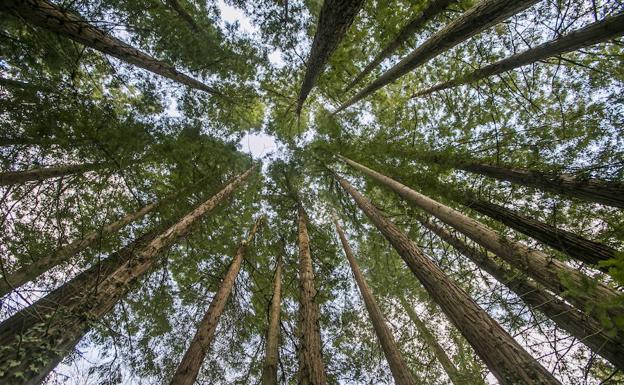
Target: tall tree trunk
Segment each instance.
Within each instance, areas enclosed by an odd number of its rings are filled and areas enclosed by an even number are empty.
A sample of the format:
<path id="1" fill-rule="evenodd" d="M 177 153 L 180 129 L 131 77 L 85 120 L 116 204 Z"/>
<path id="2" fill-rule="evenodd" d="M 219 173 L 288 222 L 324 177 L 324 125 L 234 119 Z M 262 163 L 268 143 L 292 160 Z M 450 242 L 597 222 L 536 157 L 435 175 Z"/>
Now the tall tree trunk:
<path id="1" fill-rule="evenodd" d="M 0 11 L 11 13 L 26 22 L 65 36 L 81 44 L 117 58 L 128 63 L 196 89 L 219 95 L 215 89 L 179 72 L 172 66 L 164 62 L 160 61 L 112 36 L 104 31 L 86 22 L 81 16 L 63 9 L 45 0 L 15 0 L 11 1 L 3 1 L 0 5 Z"/>
<path id="2" fill-rule="evenodd" d="M 588 264 L 595 265 L 602 261 L 608 260 L 616 257 L 617 250 L 603 244 L 586 239 L 571 232 L 563 230 L 523 215 L 519 213 L 496 204 L 475 198 L 470 197 L 468 198 L 457 198 L 461 203 L 480 213 L 488 216 L 510 227 L 574 258 Z"/>
<path id="3" fill-rule="evenodd" d="M 421 11 L 406 25 L 400 30 L 396 37 L 385 46 L 382 50 L 349 84 L 346 88 L 345 92 L 351 89 L 365 77 L 384 60 L 389 57 L 413 35 L 419 30 L 428 22 L 436 16 L 441 13 L 451 4 L 457 2 L 457 0 L 431 0 L 425 8 Z"/>
<path id="4" fill-rule="evenodd" d="M 323 71 L 330 57 L 338 46 L 361 7 L 364 1 L 362 0 L 324 0 L 320 13 L 316 32 L 306 66 L 306 71 L 297 102 L 297 114 L 300 114 L 302 107 L 310 92 L 316 84 L 317 80 Z"/>
<path id="5" fill-rule="evenodd" d="M 200 33 L 201 31 L 194 19 L 191 15 L 178 0 L 166 0 L 167 5 L 176 12 L 181 19 L 187 24 L 192 31 L 196 33 Z"/>
<path id="6" fill-rule="evenodd" d="M 253 240 L 257 231 L 263 220 L 261 215 L 255 222 L 246 239 L 239 244 L 234 257 L 226 274 L 223 279 L 219 288 L 212 301 L 199 326 L 170 383 L 172 385 L 193 385 L 200 370 L 213 338 L 219 321 L 238 275 L 246 252 L 249 245 Z"/>
<path id="7" fill-rule="evenodd" d="M 37 385 L 75 345 L 90 328 L 91 324 L 99 320 L 108 313 L 129 288 L 131 284 L 139 279 L 156 264 L 158 254 L 187 233 L 196 221 L 232 195 L 237 187 L 246 180 L 257 166 L 254 166 L 236 178 L 216 194 L 200 205 L 175 224 L 153 239 L 132 258 L 126 261 L 97 285 L 91 294 L 82 292 L 76 296 L 68 299 L 43 321 L 34 324 L 22 335 L 27 337 L 14 342 L 12 349 L 0 350 L 0 381 L 18 385 Z"/>
<path id="8" fill-rule="evenodd" d="M 359 101 L 381 88 L 387 85 L 435 57 L 488 28 L 524 10 L 540 0 L 482 0 L 458 18 L 436 33 L 411 53 L 359 92 L 347 102 L 342 104 L 333 114 L 339 112 Z"/>
<path id="9" fill-rule="evenodd" d="M 340 157 L 347 163 L 427 212 L 461 232 L 477 243 L 499 256 L 516 268 L 528 274 L 541 284 L 556 293 L 563 296 L 581 311 L 594 310 L 598 313 L 606 312 L 613 322 L 624 315 L 622 303 L 623 296 L 617 291 L 595 280 L 538 250 L 534 250 L 521 243 L 502 237 L 496 232 L 482 223 L 409 188 L 394 180 L 349 159 Z"/>
<path id="10" fill-rule="evenodd" d="M 480 251 L 464 242 L 442 227 L 429 220 L 419 218 L 420 222 L 443 240 L 452 246 L 501 283 L 515 293 L 526 303 L 536 310 L 544 314 L 559 326 L 618 368 L 624 369 L 624 333 L 619 329 L 614 336 L 600 323 L 574 308 L 517 272 L 498 263 L 486 253 Z"/>
<path id="11" fill-rule="evenodd" d="M 436 338 L 421 319 L 417 315 L 413 308 L 402 295 L 398 296 L 399 301 L 410 319 L 415 326 L 420 336 L 431 350 L 438 361 L 441 365 L 451 381 L 455 385 L 476 385 L 474 379 L 463 378 L 462 375 L 453 363 L 442 346 L 438 342 Z M 479 384 L 484 384 L 484 382 L 480 380 Z"/>
<path id="12" fill-rule="evenodd" d="M 26 266 L 23 266 L 12 272 L 8 272 L 6 276 L 0 278 L 0 297 L 5 295 L 11 291 L 35 279 L 40 275 L 52 268 L 62 263 L 67 261 L 82 251 L 91 246 L 104 237 L 118 231 L 127 225 L 141 218 L 152 211 L 159 205 L 155 202 L 144 206 L 135 212 L 130 213 L 115 221 L 106 225 L 100 229 L 88 233 L 85 237 L 76 240 L 56 250 L 49 255 L 42 256 Z"/>
<path id="13" fill-rule="evenodd" d="M 5 186 L 24 183 L 32 181 L 40 181 L 56 177 L 60 177 L 92 171 L 110 167 L 110 164 L 106 163 L 87 163 L 85 164 L 68 165 L 33 169 L 24 171 L 10 171 L 0 173 L 0 186 Z"/>
<path id="14" fill-rule="evenodd" d="M 342 187 L 355 201 L 358 206 L 391 244 L 433 299 L 472 346 L 501 384 L 505 385 L 528 384 L 561 384 L 530 355 L 458 286 L 443 273 L 408 237 L 344 179 L 335 174 L 335 177 Z"/>
<path id="15" fill-rule="evenodd" d="M 513 69 L 586 47 L 613 39 L 624 33 L 624 14 L 619 14 L 591 24 L 583 28 L 520 53 L 494 63 L 452 80 L 433 86 L 423 91 L 418 92 L 412 97 L 421 97 L 442 90 L 473 82 L 509 71 Z"/>
<path id="16" fill-rule="evenodd" d="M 414 379 L 411 372 L 404 359 L 395 341 L 391 331 L 385 322 L 384 317 L 356 261 L 353 253 L 343 231 L 338 223 L 337 219 L 334 219 L 336 229 L 360 292 L 362 296 L 378 339 L 381 345 L 394 379 L 396 385 L 414 385 L 417 383 Z"/>
<path id="17" fill-rule="evenodd" d="M 265 355 L 262 372 L 261 385 L 278 385 L 278 368 L 280 325 L 281 303 L 281 282 L 282 260 L 281 255 L 277 257 L 274 279 L 273 295 L 271 301 L 269 320 L 269 324 L 267 330 Z"/>
<path id="18" fill-rule="evenodd" d="M 299 385 L 326 385 L 326 375 L 322 355 L 322 347 L 319 322 L 319 308 L 315 300 L 317 292 L 314 283 L 314 276 L 307 227 L 307 215 L 303 207 L 299 203 L 298 212 L 298 235 L 300 291 L 299 324 L 301 331 L 299 351 Z"/>

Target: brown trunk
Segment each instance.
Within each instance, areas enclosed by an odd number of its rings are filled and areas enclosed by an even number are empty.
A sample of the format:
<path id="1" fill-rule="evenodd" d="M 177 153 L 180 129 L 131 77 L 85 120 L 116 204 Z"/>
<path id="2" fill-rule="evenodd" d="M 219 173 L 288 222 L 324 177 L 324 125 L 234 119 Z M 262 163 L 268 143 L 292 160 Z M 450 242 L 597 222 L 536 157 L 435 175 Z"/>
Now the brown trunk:
<path id="1" fill-rule="evenodd" d="M 262 372 L 261 385 L 278 385 L 278 369 L 279 347 L 280 325 L 281 303 L 281 281 L 282 259 L 280 255 L 277 259 L 274 280 L 273 294 L 270 309 L 269 322 L 266 339 L 267 338 L 265 355 Z"/>
<path id="2" fill-rule="evenodd" d="M 0 11 L 12 13 L 26 22 L 65 36 L 77 42 L 136 66 L 196 89 L 215 94 L 219 94 L 215 89 L 179 72 L 172 66 L 156 59 L 144 53 L 88 23 L 79 15 L 65 10 L 45 0 L 13 0 L 0 3 Z"/>
<path id="3" fill-rule="evenodd" d="M 584 28 L 577 30 L 528 50 L 491 64 L 460 77 L 434 86 L 423 91 L 417 93 L 412 97 L 418 97 L 427 95 L 442 90 L 473 82 L 509 71 L 519 67 L 523 66 L 596 44 L 610 40 L 623 34 L 624 32 L 624 14 L 620 14 L 591 24 Z"/>
<path id="4" fill-rule="evenodd" d="M 396 385 L 415 385 L 416 383 L 409 368 L 404 360 L 391 332 L 386 323 L 383 315 L 355 259 L 355 257 L 341 228 L 337 220 L 334 219 L 336 229 L 353 273 L 360 292 L 362 296 L 378 339 L 381 345 L 390 368 Z"/>
<path id="5" fill-rule="evenodd" d="M 19 184 L 31 181 L 40 181 L 52 178 L 82 173 L 83 173 L 108 167 L 111 165 L 104 163 L 90 163 L 86 164 L 69 165 L 34 169 L 23 171 L 10 171 L 0 173 L 0 186 Z"/>
<path id="6" fill-rule="evenodd" d="M 92 323 L 97 321 L 110 311 L 117 302 L 129 288 L 134 283 L 155 265 L 158 254 L 187 233 L 195 222 L 233 194 L 237 186 L 247 179 L 256 166 L 254 166 L 236 178 L 223 189 L 189 213 L 178 222 L 153 239 L 132 258 L 126 261 L 113 272 L 95 286 L 92 295 L 87 296 L 82 293 L 70 299 L 47 317 L 48 321 L 38 322 L 23 333 L 27 338 L 19 339 L 12 349 L 0 350 L 0 381 L 17 385 L 29 384 L 37 384 L 51 371 L 61 358 L 70 352 L 76 342 L 89 330 Z"/>
<path id="7" fill-rule="evenodd" d="M 411 53 L 359 92 L 347 102 L 342 104 L 334 113 L 339 112 L 350 106 L 423 64 L 440 54 L 452 48 L 482 31 L 524 10 L 540 0 L 482 0 L 458 18 L 436 33 Z"/>
<path id="8" fill-rule="evenodd" d="M 533 250 L 521 243 L 502 237 L 498 233 L 481 223 L 455 210 L 419 193 L 396 181 L 351 160 L 340 157 L 347 163 L 395 192 L 402 197 L 466 235 L 474 241 L 502 258 L 514 267 L 528 274 L 540 283 L 557 294 L 563 296 L 572 303 L 580 310 L 585 311 L 598 308 L 599 312 L 605 311 L 614 322 L 624 314 L 621 303 L 621 293 L 593 279 L 538 250 Z"/>
<path id="9" fill-rule="evenodd" d="M 518 295 L 524 302 L 545 315 L 558 325 L 598 354 L 620 369 L 624 369 L 624 333 L 619 331 L 613 336 L 598 322 L 582 313 L 512 269 L 504 267 L 498 263 L 486 253 L 473 248 L 442 227 L 430 221 L 419 219 L 424 226 L 432 231 L 444 241 L 451 245 L 502 284 Z"/>
<path id="10" fill-rule="evenodd" d="M 155 209 L 159 205 L 156 203 L 151 203 L 134 212 L 128 214 L 118 220 L 106 225 L 102 228 L 87 234 L 84 238 L 76 240 L 58 249 L 49 255 L 38 258 L 32 263 L 22 267 L 8 274 L 0 279 L 0 297 L 28 282 L 32 281 L 40 275 L 52 268 L 62 263 L 67 261 L 105 236 L 116 232 L 125 226 L 141 218 Z"/>
<path id="11" fill-rule="evenodd" d="M 608 246 L 584 238 L 568 231 L 559 229 L 555 227 L 528 217 L 499 205 L 474 198 L 459 199 L 462 203 L 480 213 L 488 216 L 510 227 L 574 258 L 585 263 L 593 265 L 597 264 L 601 261 L 609 260 L 616 257 L 616 250 Z"/>
<path id="12" fill-rule="evenodd" d="M 167 5 L 177 13 L 180 18 L 186 23 L 193 32 L 200 33 L 201 30 L 193 18 L 190 14 L 178 0 L 166 0 Z"/>
<path id="13" fill-rule="evenodd" d="M 346 88 L 344 92 L 348 91 L 357 84 L 384 60 L 389 57 L 413 35 L 429 21 L 442 12 L 451 4 L 457 2 L 457 0 L 433 0 L 406 25 L 401 29 L 396 37 L 387 45 L 383 49 L 356 77 Z"/>
<path id="14" fill-rule="evenodd" d="M 363 4 L 364 0 L 324 0 L 320 13 L 317 25 L 317 29 L 306 66 L 306 71 L 299 95 L 297 105 L 297 114 L 299 114 L 308 95 L 315 85 L 319 77 L 323 71 L 330 57 L 337 47 Z"/>
<path id="15" fill-rule="evenodd" d="M 299 351 L 299 385 L 326 385 L 326 375 L 322 355 L 322 347 L 319 322 L 319 307 L 315 301 L 316 293 L 314 282 L 314 276 L 307 227 L 307 214 L 300 204 L 298 210 L 298 235 L 300 292 L 299 325 L 301 332 Z"/>
<path id="16" fill-rule="evenodd" d="M 220 318 L 222 314 L 239 272 L 248 246 L 253 240 L 256 233 L 263 220 L 262 216 L 257 219 L 245 240 L 241 242 L 236 251 L 235 255 L 225 276 L 207 311 L 202 320 L 170 383 L 172 385 L 193 385 L 200 370 L 206 354 L 211 344 Z"/>
<path id="17" fill-rule="evenodd" d="M 561 384 L 530 355 L 503 329 L 460 288 L 451 280 L 393 223 L 388 219 L 344 179 L 335 175 L 342 188 L 352 197 L 360 208 L 392 245 L 427 291 L 432 299 L 438 304 L 449 319 L 464 336 L 502 385 L 531 384 Z"/>

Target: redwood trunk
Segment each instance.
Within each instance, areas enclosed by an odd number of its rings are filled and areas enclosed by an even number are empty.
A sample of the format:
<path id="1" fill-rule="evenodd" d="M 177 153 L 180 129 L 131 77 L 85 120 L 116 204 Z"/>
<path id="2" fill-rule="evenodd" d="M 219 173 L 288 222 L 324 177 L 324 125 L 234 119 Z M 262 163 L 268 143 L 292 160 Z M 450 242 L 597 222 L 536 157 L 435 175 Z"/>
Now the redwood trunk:
<path id="1" fill-rule="evenodd" d="M 502 237 L 493 230 L 480 222 L 468 217 L 457 211 L 411 189 L 394 180 L 349 159 L 340 157 L 347 163 L 398 194 L 402 197 L 466 235 L 474 241 L 502 258 L 516 268 L 528 274 L 547 288 L 558 294 L 563 296 L 572 303 L 580 310 L 594 309 L 598 306 L 604 306 L 604 311 L 611 317 L 614 322 L 624 314 L 621 303 L 621 293 L 601 283 L 593 281 L 582 273 L 551 257 L 540 251 L 532 249 L 521 243 Z"/>
<path id="2" fill-rule="evenodd" d="M 514 69 L 523 66 L 586 47 L 610 40 L 624 34 L 624 14 L 619 14 L 591 24 L 584 28 L 572 32 L 566 35 L 540 45 L 523 52 L 501 60 L 458 78 L 439 84 L 420 92 L 416 93 L 414 97 L 424 96 L 438 91 L 470 83 L 506 72 Z"/>
<path id="3" fill-rule="evenodd" d="M 267 331 L 267 338 L 265 355 L 262 372 L 261 385 L 278 385 L 278 369 L 279 347 L 280 325 L 281 303 L 281 283 L 282 257 L 277 257 L 274 279 L 274 283 L 273 294 L 270 308 L 269 323 Z"/>
<path id="4" fill-rule="evenodd" d="M 172 385 L 193 385 L 200 370 L 206 354 L 208 351 L 215 333 L 217 326 L 240 270 L 248 246 L 252 241 L 258 229 L 262 222 L 263 217 L 259 217 L 253 226 L 247 238 L 238 247 L 228 270 L 221 284 L 199 326 L 170 383 Z"/>
<path id="5" fill-rule="evenodd" d="M 90 171 L 102 169 L 110 166 L 109 164 L 97 163 L 89 163 L 85 164 L 69 165 L 34 169 L 23 171 L 10 171 L 0 173 L 0 186 L 5 186 L 19 184 L 34 181 L 41 181 L 52 178 L 65 176 L 82 173 Z"/>
<path id="6" fill-rule="evenodd" d="M 624 369 L 624 333 L 617 331 L 615 336 L 608 332 L 603 325 L 574 308 L 517 272 L 503 266 L 498 263 L 486 253 L 482 252 L 467 244 L 442 227 L 430 221 L 419 219 L 424 226 L 432 231 L 444 241 L 451 245 L 502 284 L 518 295 L 523 301 L 552 320 L 557 325 L 585 344 L 585 345 L 620 369 Z"/>
<path id="7" fill-rule="evenodd" d="M 348 101 L 340 106 L 334 113 L 339 112 L 359 101 L 381 88 L 387 85 L 442 53 L 452 48 L 482 31 L 524 10 L 540 0 L 482 0 L 458 18 L 436 33 L 411 53 L 359 92 Z"/>
<path id="8" fill-rule="evenodd" d="M 299 325 L 301 332 L 299 351 L 299 385 L 323 385 L 327 384 L 325 369 L 322 357 L 322 347 L 319 322 L 319 307 L 315 301 L 316 293 L 314 282 L 314 276 L 307 229 L 307 215 L 303 207 L 299 205 L 298 212 L 298 237 L 299 259 L 300 298 L 299 317 Z"/>
<path id="9" fill-rule="evenodd" d="M 320 13 L 316 32 L 306 66 L 306 71 L 297 102 L 297 113 L 299 114 L 308 95 L 315 85 L 319 77 L 323 71 L 330 57 L 337 47 L 363 4 L 364 0 L 324 0 Z"/>
<path id="10" fill-rule="evenodd" d="M 44 321 L 36 323 L 22 333 L 29 338 L 21 338 L 12 349 L 0 351 L 0 381 L 20 385 L 24 384 L 33 385 L 38 384 L 75 345 L 90 328 L 90 324 L 97 321 L 110 311 L 127 290 L 131 284 L 140 278 L 156 264 L 158 254 L 187 233 L 195 222 L 233 194 L 236 188 L 247 179 L 256 166 L 254 166 L 236 178 L 223 189 L 189 213 L 178 222 L 153 239 L 132 258 L 124 262 L 113 272 L 95 286 L 92 295 L 86 296 L 84 292 L 68 300 L 48 315 Z"/>
<path id="11" fill-rule="evenodd" d="M 81 16 L 63 9 L 45 0 L 13 0 L 11 1 L 3 1 L 0 5 L 0 11 L 12 13 L 24 21 L 67 37 L 81 44 L 117 58 L 131 64 L 196 89 L 211 93 L 218 94 L 215 89 L 179 72 L 172 66 L 156 59 L 116 38 L 102 30 L 86 22 Z"/>
<path id="12" fill-rule="evenodd" d="M 166 2 L 170 8 L 174 10 L 178 15 L 189 27 L 193 32 L 200 33 L 201 30 L 191 15 L 178 0 L 166 0 Z"/>
<path id="13" fill-rule="evenodd" d="M 368 312 L 375 331 L 389 365 L 396 385 L 415 385 L 416 383 L 409 368 L 406 363 L 395 341 L 391 331 L 385 322 L 383 314 L 378 306 L 370 288 L 367 283 L 355 259 L 355 257 L 341 228 L 337 220 L 334 220 L 337 232 L 348 260 Z"/>
<path id="14" fill-rule="evenodd" d="M 352 197 L 360 208 L 390 243 L 405 262 L 433 299 L 472 346 L 501 384 L 505 385 L 530 384 L 561 384 L 530 355 L 458 286 L 451 280 L 393 223 L 388 219 L 344 179 L 335 175 L 342 188 Z"/>

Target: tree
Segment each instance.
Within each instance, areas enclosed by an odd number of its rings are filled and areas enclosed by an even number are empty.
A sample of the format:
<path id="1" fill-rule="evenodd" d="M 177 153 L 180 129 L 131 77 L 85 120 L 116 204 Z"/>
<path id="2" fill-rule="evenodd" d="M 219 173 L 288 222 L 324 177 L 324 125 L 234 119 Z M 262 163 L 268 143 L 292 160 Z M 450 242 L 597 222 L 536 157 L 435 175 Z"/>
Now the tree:
<path id="1" fill-rule="evenodd" d="M 40 181 L 52 178 L 61 177 L 88 172 L 110 167 L 110 165 L 103 163 L 87 163 L 89 164 L 68 165 L 33 169 L 24 171 L 9 171 L 0 173 L 0 186 L 8 186 L 34 181 Z"/>
<path id="2" fill-rule="evenodd" d="M 262 371 L 262 385 L 278 385 L 278 363 L 279 353 L 280 331 L 281 297 L 281 286 L 282 266 L 283 262 L 280 254 L 276 259 L 273 289 L 273 294 L 271 298 L 269 321 L 267 328 L 266 339 L 266 348 Z"/>

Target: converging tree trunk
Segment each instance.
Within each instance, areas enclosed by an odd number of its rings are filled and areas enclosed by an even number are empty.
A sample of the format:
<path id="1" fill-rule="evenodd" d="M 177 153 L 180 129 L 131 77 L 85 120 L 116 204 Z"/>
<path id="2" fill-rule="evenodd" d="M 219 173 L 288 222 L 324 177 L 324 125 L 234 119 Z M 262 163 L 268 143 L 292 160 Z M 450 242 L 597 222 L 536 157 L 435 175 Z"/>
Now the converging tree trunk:
<path id="1" fill-rule="evenodd" d="M 315 85 L 319 77 L 323 71 L 330 57 L 337 47 L 363 4 L 364 0 L 324 0 L 318 20 L 316 33 L 313 41 L 309 57 L 306 66 L 306 71 L 297 101 L 297 114 L 299 114 L 308 95 Z"/>
<path id="2" fill-rule="evenodd" d="M 351 185 L 345 179 L 333 174 L 341 186 L 355 201 L 358 206 L 390 243 L 424 287 L 434 301 L 438 304 L 449 319 L 465 337 L 501 384 L 505 385 L 530 384 L 561 384 L 529 354 L 497 323 L 482 309 L 459 287 L 451 280 L 393 223 L 389 220 Z"/>
<path id="3" fill-rule="evenodd" d="M 541 312 L 549 318 L 557 325 L 585 344 L 585 345 L 620 369 L 624 369 L 624 336 L 621 330 L 610 331 L 596 320 L 587 316 L 536 284 L 518 272 L 503 266 L 487 254 L 472 247 L 452 234 L 447 230 L 429 220 L 418 218 L 423 225 L 472 261 L 502 284 L 518 295 L 521 299 L 535 310 Z"/>
<path id="4" fill-rule="evenodd" d="M 200 370 L 206 354 L 211 344 L 220 318 L 224 310 L 237 277 L 240 271 L 241 265 L 249 245 L 253 240 L 257 231 L 263 220 L 261 215 L 255 222 L 246 239 L 239 244 L 234 257 L 226 274 L 223 279 L 219 288 L 202 320 L 171 381 L 170 385 L 193 385 Z"/>
<path id="5" fill-rule="evenodd" d="M 253 167 L 241 174 L 220 191 L 194 209 L 175 224 L 154 238 L 133 257 L 125 262 L 96 285 L 91 295 L 80 294 L 68 300 L 46 319 L 34 324 L 20 336 L 17 336 L 10 349 L 0 350 L 0 381 L 18 385 L 34 385 L 40 383 L 58 363 L 75 345 L 90 328 L 93 323 L 99 320 L 112 309 L 117 302 L 125 293 L 131 284 L 139 279 L 156 264 L 158 254 L 187 233 L 195 222 L 231 196 L 239 185 L 243 183 L 257 166 Z"/>
<path id="6" fill-rule="evenodd" d="M 399 195 L 467 236 L 477 243 L 499 256 L 516 268 L 527 273 L 537 281 L 559 295 L 563 296 L 580 310 L 585 311 L 594 311 L 595 316 L 602 316 L 603 311 L 614 322 L 624 315 L 621 293 L 595 280 L 538 250 L 534 250 L 521 243 L 502 237 L 496 232 L 482 223 L 409 188 L 396 181 L 347 158 L 339 157 L 345 162 L 381 184 L 394 191 Z"/>
<path id="7" fill-rule="evenodd" d="M 84 164 L 68 165 L 51 167 L 39 168 L 23 171 L 10 171 L 0 173 L 0 186 L 5 186 L 25 183 L 32 181 L 41 181 L 52 178 L 84 173 L 110 167 L 110 164 L 104 163 L 88 163 Z"/>
<path id="8" fill-rule="evenodd" d="M 273 294 L 271 301 L 269 317 L 269 322 L 267 330 L 265 355 L 262 372 L 261 385 L 278 385 L 278 366 L 280 334 L 281 297 L 281 282 L 282 260 L 281 255 L 277 257 L 274 277 Z"/>
<path id="9" fill-rule="evenodd" d="M 307 227 L 307 214 L 299 202 L 298 213 L 298 237 L 299 259 L 300 298 L 299 311 L 299 327 L 301 333 L 299 351 L 299 385 L 326 385 L 326 375 L 322 355 L 322 346 L 319 322 L 319 308 L 315 300 L 317 292 L 314 283 L 314 276 Z"/>
<path id="10" fill-rule="evenodd" d="M 422 11 L 418 12 L 412 20 L 400 30 L 396 37 L 385 46 L 379 54 L 350 82 L 345 91 L 350 90 L 363 79 L 384 60 L 389 57 L 409 39 L 413 35 L 419 30 L 428 22 L 436 16 L 441 13 L 451 4 L 457 2 L 457 0 L 431 0 L 428 4 Z"/>
<path id="11" fill-rule="evenodd" d="M 442 53 L 452 48 L 482 31 L 524 10 L 540 0 L 482 0 L 458 18 L 436 33 L 402 60 L 364 88 L 348 101 L 340 106 L 333 114 L 337 113 L 352 105 L 392 82 Z"/>
<path id="12" fill-rule="evenodd" d="M 421 97 L 442 90 L 473 82 L 509 71 L 513 69 L 586 47 L 610 40 L 624 34 L 624 14 L 619 14 L 591 24 L 584 28 L 569 33 L 556 39 L 552 40 L 520 53 L 494 63 L 452 80 L 438 84 L 427 89 L 416 93 L 412 97 Z"/>
<path id="13" fill-rule="evenodd" d="M 32 24 L 67 37 L 81 44 L 117 58 L 128 63 L 196 89 L 215 94 L 220 94 L 212 87 L 204 84 L 180 72 L 167 63 L 160 61 L 112 36 L 106 32 L 86 22 L 81 16 L 66 10 L 46 0 L 15 0 L 0 2 L 0 11 L 11 13 L 18 17 L 25 22 Z"/>
<path id="14" fill-rule="evenodd" d="M 199 27 L 191 15 L 178 0 L 166 0 L 166 4 L 173 10 L 177 13 L 180 18 L 186 23 L 193 32 L 200 33 L 201 31 Z"/>
<path id="15" fill-rule="evenodd" d="M 359 267 L 344 233 L 336 219 L 334 219 L 335 226 L 352 271 L 368 312 L 376 334 L 392 373 L 396 385 L 415 385 L 416 382 L 399 349 L 390 330 L 385 322 L 384 317 Z"/>

